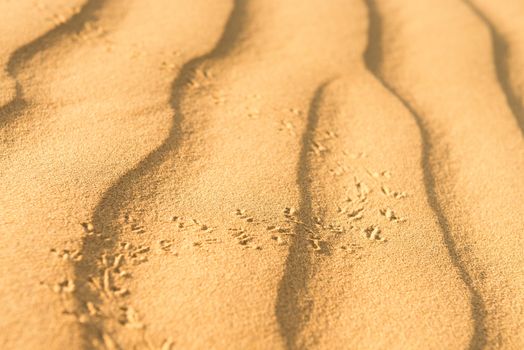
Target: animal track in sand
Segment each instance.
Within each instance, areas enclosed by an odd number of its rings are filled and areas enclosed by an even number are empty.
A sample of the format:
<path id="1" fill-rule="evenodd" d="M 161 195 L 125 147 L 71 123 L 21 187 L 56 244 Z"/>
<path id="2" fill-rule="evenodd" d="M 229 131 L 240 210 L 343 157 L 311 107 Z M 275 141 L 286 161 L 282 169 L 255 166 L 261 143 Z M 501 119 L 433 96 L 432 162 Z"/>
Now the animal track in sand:
<path id="1" fill-rule="evenodd" d="M 408 219 L 399 214 L 396 208 L 396 202 L 408 196 L 405 191 L 392 190 L 390 182 L 392 175 L 389 170 L 373 170 L 376 166 L 366 152 L 350 152 L 337 146 L 338 134 L 328 129 L 316 132 L 313 136 L 309 151 L 314 166 L 321 168 L 339 181 L 341 186 L 345 190 L 340 194 L 340 199 L 336 206 L 336 219 L 330 219 L 334 222 L 324 223 L 322 218 L 313 218 L 316 228 L 319 233 L 328 231 L 336 235 L 347 232 L 353 231 L 361 233 L 363 237 L 377 241 L 386 242 L 388 224 L 400 224 Z"/>
<path id="2" fill-rule="evenodd" d="M 337 209 L 335 219 L 328 220 L 321 217 L 304 218 L 299 209 L 289 205 L 282 205 L 273 209 L 276 214 L 273 218 L 259 218 L 255 213 L 241 207 L 231 212 L 222 225 L 212 224 L 198 218 L 173 214 L 163 221 L 169 228 L 166 235 L 155 240 L 156 244 L 136 244 L 133 237 L 140 243 L 144 234 L 150 234 L 151 228 L 129 214 L 123 213 L 119 219 L 122 227 L 128 233 L 129 239 L 119 243 L 110 251 L 101 249 L 97 260 L 96 269 L 87 276 L 87 288 L 102 301 L 98 302 L 88 301 L 70 313 L 81 323 L 113 322 L 131 330 L 143 330 L 145 325 L 139 316 L 141 312 L 129 304 L 129 297 L 133 292 L 130 288 L 130 283 L 140 265 L 147 264 L 152 254 L 157 255 L 179 257 L 192 251 L 224 248 L 220 246 L 228 243 L 223 237 L 231 237 L 240 249 L 261 250 L 268 244 L 287 249 L 293 240 L 300 240 L 312 253 L 321 254 L 332 251 L 333 245 L 339 246 L 337 251 L 343 254 L 351 254 L 354 259 L 359 260 L 363 247 L 354 240 L 359 237 L 372 242 L 384 242 L 395 237 L 388 237 L 388 226 L 399 224 L 406 219 L 395 205 L 397 201 L 404 200 L 406 192 L 390 190 L 392 175 L 388 170 L 372 171 L 369 162 L 363 163 L 367 156 L 362 152 L 353 154 L 345 152 L 334 168 L 331 174 L 346 183 L 338 201 L 332 206 Z M 322 152 L 309 151 L 321 162 L 328 154 L 332 155 L 334 151 L 330 146 L 330 140 L 337 137 L 336 133 L 327 131 L 318 136 L 316 147 L 322 144 Z M 77 288 L 74 280 L 66 277 L 50 286 L 64 298 L 73 298 Z M 97 245 L 103 246 L 112 239 L 102 232 L 98 232 L 90 222 L 80 223 L 86 239 L 97 241 Z M 53 248 L 52 253 L 63 261 L 82 259 L 79 251 L 67 248 L 61 249 Z M 337 244 L 330 242 L 329 236 L 341 237 Z M 110 334 L 102 336 L 104 342 L 111 343 Z M 304 235 L 296 235 L 297 226 L 303 228 Z"/>
<path id="3" fill-rule="evenodd" d="M 82 259 L 81 251 L 78 249 L 62 249 L 58 250 L 54 248 L 51 248 L 50 251 L 51 253 L 60 259 L 64 261 L 81 261 Z"/>
<path id="4" fill-rule="evenodd" d="M 346 161 L 340 161 L 338 167 L 350 180 L 336 205 L 336 220 L 328 220 L 314 216 L 305 221 L 298 208 L 284 205 L 273 210 L 281 213 L 272 218 L 260 219 L 246 209 L 238 208 L 231 213 L 232 224 L 212 225 L 197 218 L 178 215 L 172 215 L 164 222 L 171 227 L 169 235 L 159 238 L 156 245 L 141 245 L 129 241 L 119 242 L 112 251 L 102 250 L 97 260 L 96 270 L 87 276 L 87 288 L 102 301 L 100 302 L 89 301 L 76 308 L 67 308 L 65 313 L 74 316 L 79 323 L 85 324 L 112 321 L 130 330 L 143 330 L 145 325 L 139 316 L 140 312 L 127 302 L 131 293 L 130 284 L 136 267 L 148 262 L 151 254 L 166 254 L 177 257 L 195 249 L 222 249 L 219 245 L 227 243 L 219 238 L 221 233 L 227 233 L 243 249 L 262 250 L 265 244 L 287 247 L 294 240 L 302 240 L 312 252 L 320 254 L 331 251 L 329 236 L 335 236 L 343 239 L 337 243 L 339 252 L 352 255 L 355 260 L 360 259 L 360 252 L 364 247 L 353 241 L 357 236 L 375 242 L 387 242 L 388 225 L 398 224 L 406 220 L 395 208 L 395 202 L 407 197 L 405 193 L 389 190 L 389 180 L 393 177 L 388 170 L 373 171 L 359 162 L 365 157 L 363 153 L 354 154 L 345 153 Z M 143 236 L 148 230 L 144 224 L 129 214 L 122 214 L 120 221 L 124 230 L 130 234 L 130 240 Z M 49 286 L 64 299 L 73 299 L 77 290 L 75 280 L 65 277 Z M 96 229 L 89 221 L 80 224 L 86 239 L 97 241 L 102 247 L 112 239 Z M 64 262 L 80 261 L 82 257 L 79 250 L 67 248 L 52 248 L 51 253 Z M 318 143 L 325 144 L 323 152 L 310 151 L 321 160 L 332 151 L 329 146 L 329 140 L 336 137 L 336 133 L 326 132 Z M 102 338 L 106 346 L 112 342 L 110 335 L 103 333 Z M 297 226 L 303 229 L 304 235 L 296 235 Z M 187 244 L 181 244 L 181 240 L 187 240 Z M 332 171 L 333 176 L 341 176 Z"/>
<path id="5" fill-rule="evenodd" d="M 177 224 L 177 226 L 176 224 L 177 229 L 181 230 L 189 228 L 189 229 L 196 230 L 211 232 L 214 230 L 204 223 L 203 223 L 197 219 L 191 218 L 185 218 L 178 216 L 173 216 L 171 220 Z"/>
<path id="6" fill-rule="evenodd" d="M 74 317 L 78 323 L 86 325 L 93 325 L 103 321 L 113 321 L 129 329 L 142 330 L 146 327 L 140 319 L 139 314 L 133 306 L 129 305 L 127 298 L 131 293 L 128 284 L 133 274 L 128 270 L 133 266 L 137 266 L 147 262 L 151 250 L 150 246 L 125 242 L 121 242 L 112 252 L 102 251 L 96 260 L 96 269 L 85 276 L 89 292 L 97 295 L 102 302 L 84 301 L 74 294 L 86 291 L 78 291 L 77 282 L 68 276 L 54 283 L 40 283 L 48 284 L 52 291 L 60 295 L 60 299 L 62 303 L 63 313 Z M 74 263 L 82 263 L 81 251 L 77 249 L 65 248 L 51 248 L 49 252 L 61 262 Z M 80 224 L 86 239 L 97 241 L 102 247 L 109 238 L 103 234 L 96 231 L 91 223 L 85 222 Z M 110 348 L 115 343 L 108 332 L 101 335 L 101 340 L 106 348 Z M 64 264 L 65 275 L 68 275 L 68 266 Z M 133 222 L 137 227 L 141 227 L 127 217 L 128 222 Z"/>

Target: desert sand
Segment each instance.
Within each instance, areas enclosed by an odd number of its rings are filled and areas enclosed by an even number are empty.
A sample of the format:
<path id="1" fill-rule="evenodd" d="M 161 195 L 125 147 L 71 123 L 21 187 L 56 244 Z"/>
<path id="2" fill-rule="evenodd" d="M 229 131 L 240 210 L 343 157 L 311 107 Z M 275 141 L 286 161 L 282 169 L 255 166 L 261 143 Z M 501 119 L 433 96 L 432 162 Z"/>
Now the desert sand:
<path id="1" fill-rule="evenodd" d="M 517 0 L 153 0 L 0 0 L 0 349 L 524 349 L 524 3 Z"/>

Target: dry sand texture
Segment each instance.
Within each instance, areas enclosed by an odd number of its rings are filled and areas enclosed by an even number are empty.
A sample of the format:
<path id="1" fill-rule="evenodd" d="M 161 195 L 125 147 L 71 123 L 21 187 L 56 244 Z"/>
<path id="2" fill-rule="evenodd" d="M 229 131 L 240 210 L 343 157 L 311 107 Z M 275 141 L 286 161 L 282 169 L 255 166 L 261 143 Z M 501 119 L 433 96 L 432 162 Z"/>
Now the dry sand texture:
<path id="1" fill-rule="evenodd" d="M 524 5 L 516 0 L 227 0 L 152 0 L 0 0 L 1 61 L 0 88 L 0 345 L 1 349 L 524 349 L 524 39 Z"/>

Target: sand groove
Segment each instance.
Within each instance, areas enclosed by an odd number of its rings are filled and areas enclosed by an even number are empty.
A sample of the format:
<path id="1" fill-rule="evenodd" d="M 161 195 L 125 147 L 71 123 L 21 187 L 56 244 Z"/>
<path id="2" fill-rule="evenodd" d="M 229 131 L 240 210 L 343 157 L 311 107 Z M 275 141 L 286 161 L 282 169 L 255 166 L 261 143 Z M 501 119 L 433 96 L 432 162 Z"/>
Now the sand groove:
<path id="1" fill-rule="evenodd" d="M 38 53 L 42 51 L 46 50 L 55 45 L 65 37 L 69 37 L 82 31 L 87 23 L 96 21 L 98 13 L 104 5 L 105 0 L 87 0 L 81 8 L 63 23 L 58 25 L 48 32 L 16 50 L 11 56 L 7 64 L 7 72 L 15 81 L 15 93 L 13 99 L 8 103 L 0 107 L 0 127 L 5 127 L 14 121 L 22 112 L 27 105 L 27 101 L 24 98 L 24 89 L 17 77 L 20 69 Z"/>
<path id="2" fill-rule="evenodd" d="M 413 117 L 419 130 L 422 142 L 421 159 L 421 165 L 424 175 L 424 184 L 429 205 L 437 218 L 443 238 L 454 266 L 457 270 L 462 280 L 466 286 L 470 295 L 471 309 L 471 317 L 474 325 L 474 329 L 469 346 L 470 349 L 480 349 L 484 347 L 486 342 L 485 335 L 485 306 L 481 296 L 474 283 L 463 260 L 457 251 L 456 245 L 451 232 L 450 226 L 435 191 L 436 186 L 435 169 L 433 169 L 429 159 L 432 152 L 433 144 L 431 136 L 427 129 L 428 127 L 424 120 L 402 96 L 385 80 L 381 71 L 381 66 L 384 59 L 382 51 L 382 30 L 381 19 L 376 7 L 375 0 L 367 0 L 366 3 L 368 8 L 369 20 L 369 34 L 368 45 L 364 54 L 365 63 L 367 67 L 392 95 L 400 101 Z"/>
<path id="3" fill-rule="evenodd" d="M 206 295 L 213 290 L 201 290 L 200 276 L 187 268 L 198 261 L 210 271 L 217 271 L 212 259 L 202 260 L 196 251 L 188 256 L 187 249 L 215 244 L 208 248 L 213 259 L 238 267 L 243 266 L 230 279 L 252 284 L 259 278 L 267 279 L 264 289 L 241 293 L 235 301 L 229 299 L 229 292 L 224 292 L 220 303 L 199 305 L 199 313 L 203 314 L 224 306 L 235 310 L 235 322 L 245 322 L 244 316 L 256 303 L 261 307 L 259 317 L 249 322 L 259 325 L 261 331 L 256 334 L 243 334 L 242 329 L 216 328 L 202 324 L 206 337 L 201 341 L 227 342 L 230 338 L 242 339 L 241 344 L 267 342 L 279 347 L 282 341 L 279 337 L 278 325 L 289 327 L 289 312 L 295 308 L 279 311 L 275 320 L 275 304 L 284 301 L 277 293 L 286 255 L 286 247 L 296 234 L 292 218 L 281 214 L 285 206 L 297 207 L 300 196 L 295 194 L 293 177 L 286 176 L 267 193 L 251 193 L 251 183 L 268 183 L 275 175 L 275 166 L 284 174 L 290 174 L 297 167 L 300 141 L 296 136 L 306 124 L 301 118 L 304 103 L 314 87 L 328 76 L 336 65 L 328 61 L 319 66 L 316 58 L 302 62 L 299 57 L 304 53 L 310 57 L 317 49 L 314 45 L 285 47 L 261 55 L 260 62 L 252 63 L 252 49 L 261 52 L 268 46 L 278 44 L 282 37 L 296 35 L 285 18 L 293 6 L 277 2 L 237 1 L 222 36 L 212 51 L 185 64 L 173 85 L 171 104 L 175 116 L 168 138 L 133 169 L 120 178 L 106 193 L 93 214 L 93 228 L 109 240 L 102 245 L 97 239 L 85 238 L 83 251 L 89 258 L 76 266 L 80 285 L 87 286 L 86 278 L 95 274 L 96 257 L 106 250 L 110 256 L 117 255 L 121 243 L 151 247 L 160 238 L 160 244 L 177 250 L 177 257 L 172 257 L 175 278 L 164 276 L 163 284 L 171 286 L 183 300 L 193 295 Z M 169 315 L 156 306 L 143 309 L 139 295 L 148 291 L 144 286 L 162 278 L 162 271 L 152 281 L 139 281 L 165 258 L 151 251 L 143 268 L 135 268 L 130 298 L 144 315 L 151 334 L 162 334 L 167 324 L 176 324 L 182 345 L 191 333 L 197 331 L 179 320 L 195 301 L 172 301 L 181 314 Z M 290 94 L 279 94 L 277 88 L 256 90 L 251 95 L 245 95 L 253 81 L 273 81 L 277 87 L 285 81 L 282 77 L 283 71 L 302 88 Z M 305 25 L 308 31 L 319 29 L 312 25 L 316 8 L 311 4 L 302 4 L 303 17 L 296 17 L 297 25 Z M 204 228 L 197 234 L 203 241 L 191 242 L 195 238 L 182 232 L 189 221 Z M 337 40 L 318 44 L 335 53 L 340 63 L 347 53 L 336 51 Z M 244 248 L 222 250 L 221 245 L 229 246 L 228 235 L 233 235 Z M 155 314 L 172 320 L 162 325 L 147 322 L 147 317 Z M 169 212 L 181 232 L 177 237 L 170 233 Z M 126 229 L 132 219 L 140 230 L 139 237 Z M 270 108 L 266 111 L 259 110 L 261 95 Z M 264 139 L 264 151 L 251 141 L 257 138 Z M 332 15 L 332 8 L 322 5 L 323 16 Z M 268 69 L 267 63 L 284 56 L 280 63 Z M 320 29 L 329 33 L 338 28 L 326 24 Z M 280 160 L 278 165 L 266 156 L 271 152 Z M 282 122 L 287 127 L 282 130 L 280 118 L 294 118 L 292 122 Z M 205 165 L 199 161 L 207 155 L 214 155 Z M 228 290 L 234 283 L 218 286 L 218 290 Z M 247 222 L 240 227 L 234 214 L 238 217 Z M 90 296 L 83 295 L 96 302 L 97 296 Z M 303 42 L 304 38 L 298 35 L 296 41 Z M 294 304 L 294 298 L 287 298 L 287 302 Z M 224 101 L 213 96 L 222 94 Z M 272 192 L 280 194 L 275 201 Z M 167 201 L 162 193 L 169 193 Z M 223 198 L 230 198 L 226 206 Z M 215 311 L 215 317 L 224 317 Z M 230 81 L 233 75 L 238 82 Z M 219 138 L 207 137 L 219 134 Z"/>
<path id="4" fill-rule="evenodd" d="M 152 151 L 133 168 L 120 177 L 104 194 L 95 209 L 93 215 L 93 230 L 104 234 L 104 240 L 91 236 L 87 236 L 82 240 L 81 254 L 86 258 L 75 265 L 74 277 L 79 287 L 75 295 L 81 308 L 85 307 L 86 303 L 92 303 L 100 308 L 102 303 L 100 291 L 93 292 L 89 285 L 90 280 L 101 274 L 98 268 L 98 261 L 103 252 L 112 256 L 116 255 L 115 249 L 118 242 L 118 233 L 121 228 L 119 222 L 120 212 L 124 202 L 131 197 L 132 184 L 143 179 L 145 175 L 153 171 L 165 161 L 166 157 L 177 151 L 183 135 L 181 128 L 184 116 L 180 109 L 180 101 L 183 97 L 188 83 L 194 75 L 196 69 L 204 62 L 211 59 L 217 59 L 227 54 L 236 42 L 236 37 L 240 34 L 243 15 L 243 2 L 236 0 L 219 41 L 209 53 L 191 59 L 182 66 L 178 75 L 172 84 L 170 102 L 173 113 L 173 119 L 169 134 L 162 144 Z M 102 339 L 106 331 L 102 320 L 95 320 L 86 324 L 84 333 L 86 338 L 87 349 L 92 344 L 94 339 Z M 85 313 L 86 309 L 79 312 Z M 109 237 L 109 242 L 105 239 Z"/>
<path id="5" fill-rule="evenodd" d="M 403 165 L 405 169 L 393 167 L 391 171 L 407 178 L 415 177 L 414 184 L 408 181 L 392 182 L 418 188 L 407 194 L 413 199 L 404 199 L 405 191 L 397 192 L 396 198 L 383 198 L 380 194 L 391 197 L 387 186 L 383 183 L 377 187 L 373 181 L 389 172 L 376 166 L 393 166 L 387 159 L 397 152 L 411 152 L 394 143 L 397 136 L 417 134 L 418 125 L 404 120 L 412 118 L 406 107 L 394 101 L 366 72 L 359 54 L 369 55 L 369 50 L 364 53 L 366 33 L 359 29 L 367 26 L 361 18 L 361 11 L 365 13 L 364 3 L 352 3 L 352 7 L 356 34 L 350 46 L 352 54 L 346 61 L 349 71 L 325 86 L 315 98 L 302 148 L 303 171 L 299 184 L 307 199 L 303 201 L 307 214 L 300 220 L 306 229 L 298 230 L 296 247 L 290 251 L 286 273 L 280 291 L 277 312 L 284 315 L 280 317 L 282 330 L 288 335 L 287 348 L 355 347 L 373 342 L 375 348 L 401 347 L 404 343 L 431 348 L 443 346 L 440 337 L 433 337 L 432 330 L 418 321 L 422 315 L 391 295 L 391 290 L 415 289 L 421 292 L 410 302 L 424 304 L 429 300 L 435 305 L 433 311 L 425 311 L 435 317 L 431 322 L 446 324 L 460 312 L 460 330 L 447 329 L 448 335 L 454 335 L 445 346 L 458 347 L 465 345 L 475 325 L 469 314 L 467 289 L 463 288 L 459 268 L 442 275 L 443 266 L 456 266 L 456 262 L 449 255 L 449 244 L 432 222 L 438 215 L 428 203 L 428 198 L 418 193 L 425 188 L 417 183 L 423 162 Z M 428 276 L 415 281 L 407 279 L 394 287 L 388 277 L 391 267 L 401 276 L 403 271 L 416 271 L 421 261 L 433 261 L 415 274 Z M 403 310 L 400 322 L 389 324 L 387 315 L 395 307 Z M 421 211 L 406 213 L 402 201 L 418 201 Z M 383 317 L 367 319 L 366 307 L 384 310 Z M 417 255 L 410 255 L 408 247 L 412 244 L 422 247 L 430 242 L 432 249 L 421 249 Z M 423 293 L 422 280 L 437 288 L 438 293 Z M 309 238 L 316 250 L 307 249 L 308 243 L 298 241 L 301 235 Z M 381 214 L 394 223 L 386 224 L 380 221 Z M 441 283 L 448 286 L 445 292 L 437 287 Z M 450 298 L 457 302 L 454 306 L 446 304 Z M 383 278 L 370 278 L 374 271 Z M 349 205 L 344 197 L 346 193 L 350 193 Z M 391 299 L 381 297 L 382 293 L 390 294 Z M 382 114 L 381 106 L 392 115 Z M 352 186 L 356 186 L 357 194 L 351 193 Z M 285 314 L 291 308 L 293 313 Z M 377 28 L 372 24 L 370 30 Z M 426 334 L 419 337 L 414 334 Z"/>
<path id="6" fill-rule="evenodd" d="M 482 20 L 478 20 L 463 3 L 448 1 L 424 20 L 416 19 L 423 4 L 399 7 L 394 4 L 376 3 L 385 25 L 383 43 L 384 58 L 381 71 L 382 78 L 404 100 L 411 105 L 412 109 L 420 118 L 430 144 L 427 157 L 430 167 L 434 172 L 433 190 L 441 211 L 447 222 L 448 232 L 454 242 L 454 250 L 460 258 L 465 282 L 469 285 L 476 324 L 476 330 L 469 348 L 506 346 L 510 348 L 519 347 L 522 341 L 520 312 L 512 308 L 503 311 L 507 306 L 503 300 L 510 295 L 518 295 L 522 289 L 522 282 L 516 271 L 502 267 L 505 263 L 495 251 L 507 251 L 504 260 L 512 266 L 519 265 L 522 258 L 515 248 L 522 244 L 521 237 L 506 234 L 516 230 L 521 220 L 515 216 L 519 206 L 510 205 L 506 198 L 513 198 L 518 202 L 523 195 L 522 185 L 512 181 L 512 191 L 496 195 L 495 185 L 490 184 L 490 176 L 471 169 L 487 166 L 497 169 L 505 168 L 514 175 L 521 171 L 522 163 L 509 160 L 521 152 L 511 143 L 496 141 L 497 137 L 517 140 L 512 111 L 508 105 L 508 91 L 499 91 L 504 79 L 492 58 L 498 62 L 504 59 L 500 50 L 493 47 L 489 41 L 491 33 Z M 419 34 L 428 35 L 444 28 L 438 24 L 447 22 L 449 31 L 465 28 L 464 23 L 471 23 L 459 36 L 436 39 L 430 42 L 421 42 Z M 459 90 L 475 91 L 460 101 L 453 99 L 453 89 L 444 86 L 452 81 Z M 452 47 L 460 53 L 454 60 L 446 57 L 433 66 L 430 62 Z M 468 113 L 461 122 L 452 117 L 454 108 L 467 106 Z M 421 86 L 444 87 L 442 96 L 429 96 Z M 471 152 L 476 146 L 497 154 L 495 158 L 480 156 Z M 459 130 L 469 130 L 468 135 L 477 135 L 458 142 L 453 136 Z M 404 52 L 419 47 L 419 56 L 395 55 L 401 45 Z M 496 220 L 489 219 L 493 213 L 491 207 L 495 202 L 499 203 L 497 212 L 500 217 Z M 475 47 L 465 46 L 473 37 L 480 44 Z M 388 32 L 393 28 L 400 33 L 394 40 Z M 486 75 L 480 80 L 475 72 L 481 69 Z M 493 135 L 494 125 L 499 127 L 500 136 Z M 479 101 L 485 99 L 491 95 L 490 101 L 479 105 Z M 478 242 L 489 242 L 488 247 L 482 247 Z M 493 234 L 503 238 L 492 240 Z M 491 58 L 478 60 L 478 56 Z M 498 117 L 496 123 L 493 118 L 494 114 Z M 486 56 L 486 51 L 493 55 Z"/>
<path id="7" fill-rule="evenodd" d="M 522 104 L 523 96 L 518 96 L 517 92 L 512 88 L 510 81 L 510 68 L 508 59 L 509 53 L 509 46 L 506 40 L 485 15 L 472 1 L 466 0 L 464 1 L 471 9 L 482 21 L 486 25 L 489 30 L 491 37 L 493 49 L 493 60 L 499 83 L 505 95 L 508 105 L 512 112 L 520 128 L 521 132 L 524 136 L 524 105 Z"/>
<path id="8" fill-rule="evenodd" d="M 147 34 L 156 31 L 188 32 L 189 23 L 176 24 L 182 15 L 198 11 L 204 2 L 193 2 L 193 6 L 178 6 L 175 16 L 165 12 L 165 6 L 153 6 L 137 1 L 125 3 L 107 2 L 98 10 L 97 21 L 105 30 L 103 37 L 99 33 L 100 26 L 92 24 L 86 31 L 94 30 L 96 35 L 84 37 L 84 31 L 72 41 L 56 41 L 54 46 L 46 47 L 41 59 L 20 69 L 25 79 L 29 98 L 23 97 L 34 105 L 22 113 L 26 118 L 20 124 L 29 129 L 34 129 L 29 139 L 20 137 L 20 128 L 10 128 L 22 146 L 2 160 L 2 192 L 8 194 L 9 200 L 2 198 L 2 225 L 17 238 L 2 246 L 5 251 L 11 251 L 13 246 L 26 247 L 20 257 L 24 262 L 30 257 L 39 263 L 40 268 L 31 273 L 41 280 L 36 285 L 32 279 L 16 281 L 2 294 L 3 300 L 11 299 L 14 290 L 27 290 L 37 295 L 56 293 L 53 301 L 44 305 L 46 312 L 37 313 L 21 298 L 25 308 L 18 310 L 18 316 L 33 312 L 35 316 L 29 319 L 31 323 L 45 322 L 58 336 L 43 329 L 25 344 L 42 343 L 41 339 L 58 344 L 67 343 L 73 346 L 93 347 L 90 337 L 76 337 L 77 331 L 86 321 L 86 315 L 78 312 L 69 302 L 76 289 L 70 267 L 83 258 L 76 246 L 83 235 L 92 234 L 85 212 L 93 213 L 91 203 L 98 200 L 103 189 L 139 158 L 141 147 L 151 151 L 150 140 L 136 141 L 142 131 L 151 132 L 158 138 L 159 129 L 154 126 L 164 116 L 163 103 L 164 85 L 169 85 L 165 70 L 173 70 L 183 54 L 172 53 L 172 46 L 179 47 L 184 38 L 162 42 L 147 41 L 144 50 L 149 55 L 136 58 L 136 48 Z M 20 227 L 17 215 L 31 218 L 37 222 L 42 218 L 54 216 L 45 229 L 60 234 L 43 237 L 35 252 L 33 242 L 43 228 L 25 225 Z M 131 119 L 135 122 L 148 120 L 148 125 L 135 129 L 125 128 Z M 26 163 L 32 159 L 46 159 L 50 157 L 62 159 L 57 163 Z M 6 344 L 17 344 L 22 340 L 14 334 L 3 335 Z M 203 16 L 191 24 L 197 26 L 207 19 L 206 25 L 213 29 L 213 15 L 208 18 Z M 117 151 L 111 143 L 116 140 L 120 143 L 136 142 L 130 146 Z M 128 102 L 138 95 L 147 102 L 138 106 Z M 30 168 L 29 176 L 13 176 L 21 168 Z M 17 270 L 9 260 L 9 255 L 4 254 L 6 269 Z M 6 322 L 13 323 L 15 318 L 10 311 L 4 317 Z M 199 47 L 199 42 L 183 47 L 189 52 Z M 95 131 L 97 124 L 112 125 L 101 132 Z M 47 189 L 39 187 L 39 181 L 47 181 L 52 185 Z M 100 55 L 108 61 L 100 70 Z M 59 142 L 69 142 L 70 148 L 63 149 Z M 88 315 L 99 313 L 92 304 Z M 147 19 L 148 26 L 140 26 L 146 16 L 154 21 Z M 153 79 L 149 83 L 142 80 L 146 74 Z M 103 339 L 107 346 L 111 341 L 108 334 Z M 120 90 L 118 83 L 124 81 L 126 88 Z M 67 80 L 74 82 L 74 88 L 67 87 Z M 59 56 L 59 65 L 49 58 Z M 191 33 L 192 39 L 206 36 Z M 56 316 L 62 321 L 46 321 Z M 125 18 L 121 15 L 129 10 L 129 15 Z M 32 203 L 42 202 L 36 209 Z M 48 239 L 54 236 L 55 241 L 51 244 Z M 118 27 L 111 25 L 121 20 Z M 22 182 L 27 187 L 20 191 Z M 39 75 L 33 73 L 33 69 L 39 70 Z M 107 71 L 112 77 L 107 81 Z M 15 279 L 11 274 L 7 281 Z M 19 161 L 13 162 L 15 156 Z"/>
<path id="9" fill-rule="evenodd" d="M 25 46 L 29 43 L 40 37 L 65 21 L 75 13 L 82 3 L 81 0 L 66 1 L 58 0 L 51 3 L 46 3 L 25 1 L 19 2 L 5 1 L 0 4 L 0 11 L 3 15 L 3 19 L 0 25 L 0 31 L 3 35 L 2 47 L 0 49 L 0 63 L 2 67 L 0 70 L 0 84 L 1 88 L 0 101 L 0 106 L 4 106 L 14 99 L 16 95 L 16 81 L 8 71 L 8 64 L 14 53 L 18 49 Z"/>
<path id="10" fill-rule="evenodd" d="M 310 243 L 307 239 L 310 233 L 307 227 L 313 227 L 313 215 L 311 194 L 309 190 L 309 153 L 313 144 L 313 138 L 318 122 L 318 110 L 325 88 L 330 82 L 326 82 L 317 88 L 309 106 L 306 127 L 302 136 L 302 142 L 297 172 L 297 185 L 300 190 L 300 199 L 298 219 L 303 224 L 297 225 L 295 231 L 296 237 L 292 240 L 286 260 L 284 273 L 279 283 L 276 305 L 276 314 L 282 336 L 286 341 L 287 348 L 292 349 L 296 347 L 298 335 L 309 320 L 312 309 L 312 298 L 307 291 L 308 281 L 311 272 Z"/>

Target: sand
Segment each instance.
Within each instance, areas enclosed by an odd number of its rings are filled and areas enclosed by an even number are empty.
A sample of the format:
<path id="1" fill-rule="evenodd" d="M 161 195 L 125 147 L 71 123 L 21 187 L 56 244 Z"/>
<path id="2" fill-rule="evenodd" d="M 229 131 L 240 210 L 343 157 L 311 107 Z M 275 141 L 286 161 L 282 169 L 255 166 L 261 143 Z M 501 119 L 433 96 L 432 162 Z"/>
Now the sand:
<path id="1" fill-rule="evenodd" d="M 9 349 L 523 349 L 524 345 L 524 4 L 515 0 L 286 0 L 154 0 L 4 0 L 0 2 L 0 189 L 0 348 Z"/>

